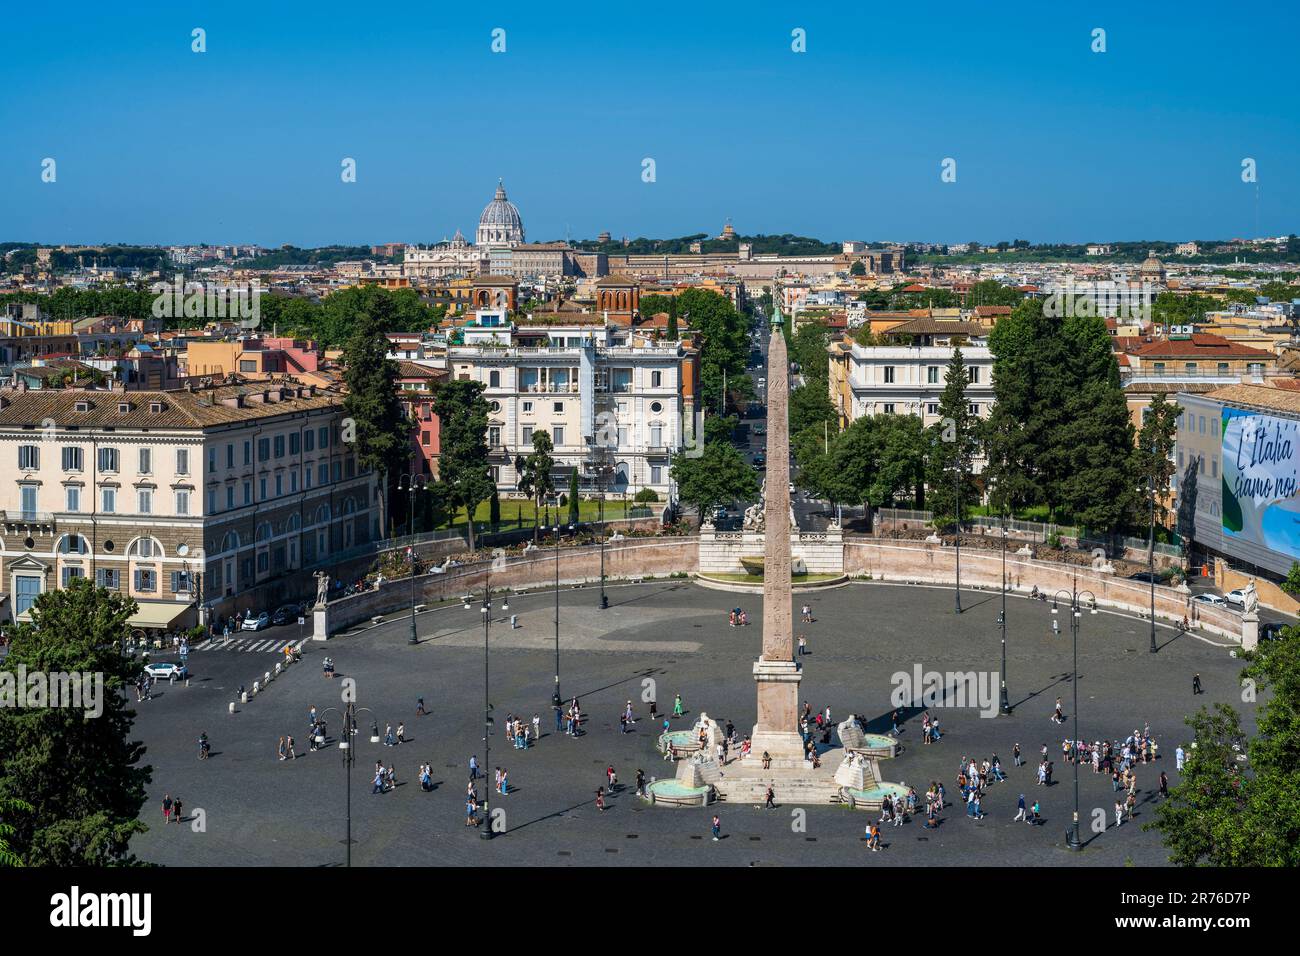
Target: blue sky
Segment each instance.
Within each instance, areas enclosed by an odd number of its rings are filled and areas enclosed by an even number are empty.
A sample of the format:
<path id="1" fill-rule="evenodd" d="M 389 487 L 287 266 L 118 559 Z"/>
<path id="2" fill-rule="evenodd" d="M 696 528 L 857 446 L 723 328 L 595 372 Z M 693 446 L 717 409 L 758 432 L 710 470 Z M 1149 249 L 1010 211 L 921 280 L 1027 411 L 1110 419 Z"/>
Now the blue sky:
<path id="1" fill-rule="evenodd" d="M 521 209 L 529 239 L 717 233 L 729 216 L 741 233 L 789 232 L 834 239 L 1087 241 L 1280 234 L 1300 229 L 1300 112 L 1292 69 L 1299 16 L 1296 3 L 1134 5 L 1130 3 L 807 4 L 603 3 L 523 4 L 135 0 L 130 3 L 12 4 L 0 40 L 0 239 L 52 242 L 247 242 L 306 245 L 438 240 L 460 228 L 469 236 L 499 177 Z M 1257 160 L 1258 184 L 1240 181 L 1244 157 Z M 206 29 L 207 53 L 190 51 L 194 27 Z M 357 162 L 357 182 L 339 180 L 344 156 Z M 940 163 L 957 160 L 957 182 L 940 182 Z M 41 182 L 41 161 L 57 161 L 57 182 Z M 506 53 L 491 52 L 492 29 L 506 30 Z M 807 53 L 790 50 L 794 28 L 806 30 Z M 1106 53 L 1090 51 L 1095 27 L 1106 29 Z M 642 159 L 655 159 L 656 182 L 642 182 Z"/>

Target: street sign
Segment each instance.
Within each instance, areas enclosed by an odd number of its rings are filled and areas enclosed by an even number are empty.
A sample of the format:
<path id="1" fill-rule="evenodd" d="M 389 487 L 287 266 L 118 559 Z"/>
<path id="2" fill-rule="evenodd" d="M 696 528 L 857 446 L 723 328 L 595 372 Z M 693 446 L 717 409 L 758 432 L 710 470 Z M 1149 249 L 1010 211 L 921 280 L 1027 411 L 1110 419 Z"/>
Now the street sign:
<path id="1" fill-rule="evenodd" d="M 305 618 L 300 616 L 297 621 L 298 625 L 301 626 L 305 624 Z"/>

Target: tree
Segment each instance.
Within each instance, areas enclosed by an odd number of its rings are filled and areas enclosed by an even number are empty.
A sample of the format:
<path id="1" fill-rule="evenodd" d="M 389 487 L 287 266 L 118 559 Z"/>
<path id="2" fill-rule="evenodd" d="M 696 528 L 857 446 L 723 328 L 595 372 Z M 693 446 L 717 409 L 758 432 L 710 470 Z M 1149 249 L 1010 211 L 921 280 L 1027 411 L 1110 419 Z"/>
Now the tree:
<path id="1" fill-rule="evenodd" d="M 25 865 L 22 858 L 12 850 L 8 841 L 16 831 L 12 824 L 4 822 L 4 814 L 14 815 L 21 813 L 30 813 L 33 809 L 31 805 L 20 799 L 8 797 L 0 797 L 0 867 L 17 867 Z"/>
<path id="2" fill-rule="evenodd" d="M 568 522 L 571 526 L 575 526 L 580 522 L 579 488 L 577 468 L 570 473 L 570 478 L 568 496 Z"/>
<path id="3" fill-rule="evenodd" d="M 1147 494 L 1155 500 L 1155 511 L 1161 523 L 1168 510 L 1164 502 L 1167 498 L 1175 466 L 1172 459 L 1176 443 L 1177 427 L 1180 408 L 1177 404 L 1167 402 L 1162 391 L 1153 396 L 1138 435 L 1136 454 L 1136 474 L 1146 479 Z M 1148 544 L 1148 563 L 1153 558 L 1154 541 L 1153 537 Z"/>
<path id="4" fill-rule="evenodd" d="M 798 363 L 800 373 L 808 384 L 813 385 L 820 383 L 822 391 L 826 393 L 829 374 L 829 355 L 828 350 L 830 335 L 827 326 L 820 322 L 811 320 L 802 323 L 791 338 L 789 350 L 789 358 Z"/>
<path id="5" fill-rule="evenodd" d="M 866 268 L 864 264 L 861 260 L 856 260 L 851 266 L 849 271 L 851 276 L 862 276 L 866 275 Z"/>
<path id="6" fill-rule="evenodd" d="M 947 367 L 945 383 L 939 402 L 939 421 L 931 427 L 927 465 L 928 500 L 937 525 L 950 519 L 959 522 L 964 519 L 967 509 L 978 496 L 971 471 L 971 465 L 979 446 L 979 420 L 970 413 L 967 392 L 969 373 L 960 347 L 955 347 Z M 961 486 L 959 503 L 957 486 L 959 472 Z"/>
<path id="7" fill-rule="evenodd" d="M 140 764 L 144 745 L 129 739 L 134 712 L 127 709 L 125 690 L 139 674 L 139 664 L 121 653 L 120 645 L 137 602 L 94 585 L 83 578 L 72 578 L 66 588 L 42 592 L 32 607 L 31 620 L 17 626 L 7 657 L 0 661 L 0 682 L 13 682 L 20 667 L 28 673 L 87 675 L 82 688 L 89 688 L 89 675 L 102 675 L 101 713 L 93 718 L 80 707 L 0 707 L 0 810 L 20 799 L 32 809 L 7 818 L 9 851 L 30 866 L 101 866 L 134 861 L 128 849 L 131 838 L 147 828 L 139 819 L 152 769 Z"/>
<path id="8" fill-rule="evenodd" d="M 839 431 L 838 414 L 830 399 L 827 385 L 824 379 L 799 386 L 790 393 L 788 418 L 790 435 L 796 435 L 810 428 L 816 428 L 820 440 L 824 424 L 831 435 Z"/>
<path id="9" fill-rule="evenodd" d="M 701 456 L 694 459 L 680 452 L 673 457 L 669 471 L 677 485 L 679 498 L 683 501 L 696 506 L 702 522 L 713 506 L 734 501 L 753 501 L 758 495 L 758 481 L 753 470 L 745 461 L 737 449 L 725 442 L 706 443 Z"/>
<path id="10" fill-rule="evenodd" d="M 345 440 L 350 431 L 354 442 L 358 464 L 362 470 L 372 470 L 380 474 L 385 506 L 390 499 L 389 479 L 403 470 L 410 457 L 410 426 L 399 400 L 396 382 L 400 368 L 389 356 L 390 344 L 384 333 L 391 324 L 393 316 L 392 301 L 386 298 L 373 296 L 358 300 L 359 308 L 351 317 L 353 332 L 348 339 L 344 355 L 344 381 L 348 390 L 344 403 L 345 412 L 353 427 L 344 431 Z M 380 528 L 388 526 L 387 513 L 381 515 Z"/>
<path id="11" fill-rule="evenodd" d="M 707 415 L 704 421 L 704 440 L 706 444 L 711 442 L 718 441 L 726 442 L 730 441 L 738 422 L 738 418 L 734 415 L 723 416 Z"/>
<path id="12" fill-rule="evenodd" d="M 1293 562 L 1285 578 L 1280 586 L 1283 591 L 1292 597 L 1296 597 L 1300 596 L 1300 562 L 1293 561 Z"/>
<path id="13" fill-rule="evenodd" d="M 1170 798 L 1156 807 L 1156 819 L 1145 827 L 1159 830 L 1172 862 L 1184 866 L 1300 866 L 1300 631 L 1287 627 L 1280 640 L 1262 643 L 1241 676 L 1253 683 L 1258 696 L 1257 734 L 1247 739 L 1235 709 L 1219 702 L 1211 712 L 1203 708 L 1187 720 L 1194 737 L 1180 781 L 1170 791 Z M 1241 762 L 1237 747 L 1248 759 Z"/>
<path id="14" fill-rule="evenodd" d="M 553 444 L 549 433 L 542 429 L 533 432 L 533 451 L 527 456 L 517 456 L 515 464 L 517 475 L 517 487 L 534 502 L 536 512 L 540 511 L 543 500 L 556 491 L 552 475 L 554 460 L 552 456 Z M 538 542 L 539 530 L 537 522 L 534 524 L 534 544 Z"/>
<path id="15" fill-rule="evenodd" d="M 473 516 L 479 504 L 490 497 L 495 485 L 490 475 L 486 437 L 487 432 L 488 404 L 482 396 L 484 383 L 468 380 L 446 380 L 435 386 L 433 410 L 440 420 L 440 446 L 439 469 L 442 482 L 447 486 L 450 503 L 466 510 L 470 550 L 474 550 L 475 544 Z"/>
<path id="16" fill-rule="evenodd" d="M 492 529 L 495 532 L 501 522 L 500 501 L 497 488 L 494 485 L 490 498 L 489 522 Z"/>

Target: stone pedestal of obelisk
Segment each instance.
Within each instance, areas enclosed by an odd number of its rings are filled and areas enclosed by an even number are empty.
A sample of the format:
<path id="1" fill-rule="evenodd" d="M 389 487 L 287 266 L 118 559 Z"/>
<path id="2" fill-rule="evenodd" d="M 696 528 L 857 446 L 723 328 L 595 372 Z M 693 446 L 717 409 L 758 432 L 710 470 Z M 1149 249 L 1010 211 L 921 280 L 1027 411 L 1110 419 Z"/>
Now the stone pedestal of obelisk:
<path id="1" fill-rule="evenodd" d="M 789 402 L 789 363 L 779 310 L 774 306 L 768 356 L 766 495 L 764 505 L 764 550 L 763 640 L 761 657 L 753 666 L 757 695 L 757 721 L 752 736 L 751 759 L 760 760 L 767 751 L 776 767 L 803 760 L 803 741 L 798 729 L 798 706 L 801 671 L 793 656 L 792 600 L 790 543 L 789 448 L 788 406 Z"/>

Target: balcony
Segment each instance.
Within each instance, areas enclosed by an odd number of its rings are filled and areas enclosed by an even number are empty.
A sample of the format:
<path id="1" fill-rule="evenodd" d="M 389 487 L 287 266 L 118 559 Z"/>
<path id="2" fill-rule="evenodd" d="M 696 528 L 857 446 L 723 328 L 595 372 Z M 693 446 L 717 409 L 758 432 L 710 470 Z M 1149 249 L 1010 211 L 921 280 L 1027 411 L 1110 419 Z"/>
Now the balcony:
<path id="1" fill-rule="evenodd" d="M 43 511 L 31 511 L 23 509 L 0 511 L 0 523 L 10 526 L 47 527 L 52 528 L 56 525 L 54 513 Z"/>

